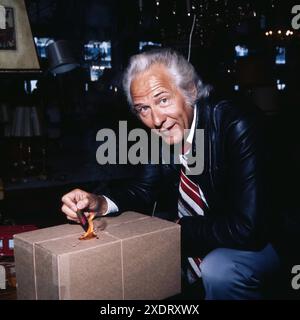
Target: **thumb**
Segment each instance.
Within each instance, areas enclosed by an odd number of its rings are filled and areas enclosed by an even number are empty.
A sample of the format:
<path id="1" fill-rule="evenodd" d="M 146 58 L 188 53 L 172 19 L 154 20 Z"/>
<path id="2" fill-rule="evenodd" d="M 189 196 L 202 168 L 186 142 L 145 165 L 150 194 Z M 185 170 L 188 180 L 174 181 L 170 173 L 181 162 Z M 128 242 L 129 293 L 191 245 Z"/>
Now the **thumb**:
<path id="1" fill-rule="evenodd" d="M 89 205 L 89 200 L 88 198 L 84 198 L 84 199 L 78 201 L 76 205 L 78 209 L 82 210 L 83 209 L 88 207 Z"/>

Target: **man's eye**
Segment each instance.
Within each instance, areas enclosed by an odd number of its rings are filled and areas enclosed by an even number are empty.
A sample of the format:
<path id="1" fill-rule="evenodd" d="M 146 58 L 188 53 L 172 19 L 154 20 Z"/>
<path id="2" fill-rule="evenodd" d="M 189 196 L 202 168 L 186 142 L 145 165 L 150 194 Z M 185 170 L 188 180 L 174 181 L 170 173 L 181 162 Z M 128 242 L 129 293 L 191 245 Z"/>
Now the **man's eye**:
<path id="1" fill-rule="evenodd" d="M 162 98 L 160 101 L 161 104 L 167 104 L 168 100 L 167 98 Z"/>
<path id="2" fill-rule="evenodd" d="M 136 107 L 136 112 L 139 114 L 145 114 L 149 108 L 148 106 L 142 106 L 137 108 Z"/>

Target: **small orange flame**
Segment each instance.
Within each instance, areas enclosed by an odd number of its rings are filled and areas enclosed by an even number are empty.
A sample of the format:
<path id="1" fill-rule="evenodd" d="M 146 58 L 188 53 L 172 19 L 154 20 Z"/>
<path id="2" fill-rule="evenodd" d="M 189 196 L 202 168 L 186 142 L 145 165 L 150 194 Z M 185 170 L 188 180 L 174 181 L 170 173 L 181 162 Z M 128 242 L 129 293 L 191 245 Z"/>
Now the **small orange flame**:
<path id="1" fill-rule="evenodd" d="M 89 226 L 87 231 L 81 236 L 80 236 L 79 240 L 86 240 L 91 239 L 97 237 L 96 232 L 95 234 L 94 228 L 93 219 L 95 215 L 94 213 L 91 213 L 88 218 L 88 220 Z"/>

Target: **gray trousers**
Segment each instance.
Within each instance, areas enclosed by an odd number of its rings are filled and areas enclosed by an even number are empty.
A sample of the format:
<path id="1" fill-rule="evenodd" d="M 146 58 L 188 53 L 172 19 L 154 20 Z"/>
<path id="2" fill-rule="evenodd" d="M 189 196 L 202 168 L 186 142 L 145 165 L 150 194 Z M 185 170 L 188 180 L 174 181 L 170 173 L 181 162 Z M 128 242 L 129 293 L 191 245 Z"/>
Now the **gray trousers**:
<path id="1" fill-rule="evenodd" d="M 263 286 L 272 280 L 272 278 L 280 268 L 280 264 L 278 256 L 271 244 L 268 244 L 265 248 L 260 251 L 245 251 L 223 248 L 216 249 L 209 253 L 203 260 L 200 265 L 202 276 L 203 285 L 205 290 L 205 299 L 209 300 L 216 299 L 220 300 L 245 299 L 263 299 Z"/>

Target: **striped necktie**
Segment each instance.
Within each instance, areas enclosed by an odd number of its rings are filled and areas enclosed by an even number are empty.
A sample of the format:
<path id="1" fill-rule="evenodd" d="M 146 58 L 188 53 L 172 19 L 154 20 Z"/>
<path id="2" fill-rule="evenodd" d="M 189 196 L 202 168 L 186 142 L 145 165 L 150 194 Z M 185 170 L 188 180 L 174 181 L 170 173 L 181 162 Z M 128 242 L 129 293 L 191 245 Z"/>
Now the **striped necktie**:
<path id="1" fill-rule="evenodd" d="M 199 186 L 186 176 L 184 165 L 181 169 L 179 189 L 178 212 L 179 217 L 190 216 L 205 215 L 205 210 L 208 206 L 203 193 Z M 197 278 L 201 277 L 201 272 L 200 267 L 201 259 L 198 257 L 188 257 L 189 266 L 187 270 L 187 275 L 190 282 L 193 282 L 197 280 Z"/>

